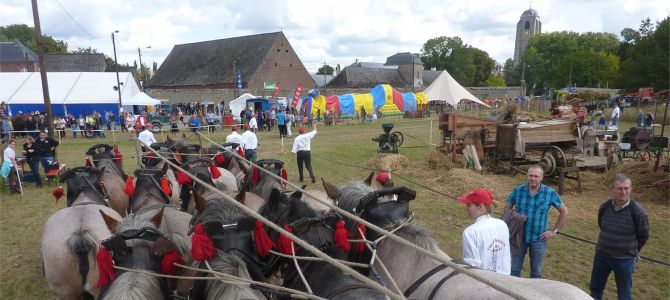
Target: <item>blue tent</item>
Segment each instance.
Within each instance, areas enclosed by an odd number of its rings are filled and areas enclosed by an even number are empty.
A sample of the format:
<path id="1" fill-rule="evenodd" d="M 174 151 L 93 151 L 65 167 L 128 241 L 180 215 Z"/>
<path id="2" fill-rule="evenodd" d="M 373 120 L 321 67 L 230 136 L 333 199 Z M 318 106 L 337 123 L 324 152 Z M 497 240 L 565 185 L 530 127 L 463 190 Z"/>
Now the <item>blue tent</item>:
<path id="1" fill-rule="evenodd" d="M 254 110 L 259 108 L 263 111 L 266 111 L 271 109 L 271 105 L 267 99 L 259 98 L 254 98 L 252 99 L 247 99 L 246 102 L 246 107 L 249 107 L 249 103 L 253 103 Z"/>
<path id="2" fill-rule="evenodd" d="M 351 117 L 355 116 L 355 108 L 354 99 L 352 95 L 351 94 L 347 94 L 345 95 L 339 96 L 339 98 L 341 114 L 343 117 Z"/>
<path id="3" fill-rule="evenodd" d="M 411 92 L 407 92 L 409 93 L 403 93 L 404 105 L 404 110 L 407 111 L 416 111 L 417 108 L 415 94 Z"/>
<path id="4" fill-rule="evenodd" d="M 373 109 L 375 110 L 379 108 L 380 108 L 386 104 L 386 93 L 383 86 L 380 84 L 373 88 L 370 92 L 371 96 L 372 94 L 373 100 Z"/>

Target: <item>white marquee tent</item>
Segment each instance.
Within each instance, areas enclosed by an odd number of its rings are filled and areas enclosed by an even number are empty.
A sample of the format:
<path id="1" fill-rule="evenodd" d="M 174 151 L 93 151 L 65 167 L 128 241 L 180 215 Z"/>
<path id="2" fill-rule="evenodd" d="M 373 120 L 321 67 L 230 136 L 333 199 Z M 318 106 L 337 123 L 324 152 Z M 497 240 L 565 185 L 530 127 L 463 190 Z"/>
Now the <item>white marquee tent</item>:
<path id="1" fill-rule="evenodd" d="M 445 70 L 433 81 L 433 83 L 424 90 L 429 102 L 434 101 L 445 101 L 454 107 L 457 107 L 458 103 L 463 100 L 470 100 L 485 106 L 488 106 L 468 91 L 462 86 Z"/>
<path id="2" fill-rule="evenodd" d="M 239 119 L 239 116 L 242 110 L 245 108 L 246 104 L 246 100 L 250 99 L 257 98 L 257 97 L 249 93 L 244 93 L 244 94 L 235 99 L 230 101 L 229 106 L 230 109 L 235 119 Z"/>
<path id="3" fill-rule="evenodd" d="M 107 109 L 116 111 L 118 107 L 118 94 L 113 87 L 117 85 L 115 72 L 47 72 L 49 94 L 54 114 L 62 114 L 66 112 L 77 114 L 82 112 L 86 113 L 94 110 L 101 111 Z M 39 72 L 0 72 L 0 102 L 4 101 L 9 106 L 10 112 L 18 113 L 19 110 L 44 110 L 41 78 Z M 123 83 L 121 87 L 121 97 L 123 105 L 153 105 L 160 104 L 159 100 L 152 99 L 144 93 L 140 93 L 138 85 L 130 72 L 119 73 L 119 80 Z"/>

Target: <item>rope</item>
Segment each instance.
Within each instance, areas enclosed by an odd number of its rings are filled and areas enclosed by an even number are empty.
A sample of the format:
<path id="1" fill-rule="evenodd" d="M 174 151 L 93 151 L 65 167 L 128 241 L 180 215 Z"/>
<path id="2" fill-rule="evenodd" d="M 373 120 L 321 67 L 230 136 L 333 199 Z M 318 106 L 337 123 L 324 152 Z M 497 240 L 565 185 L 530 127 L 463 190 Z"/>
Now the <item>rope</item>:
<path id="1" fill-rule="evenodd" d="M 285 254 L 272 250 L 268 251 L 275 255 L 286 258 L 294 258 L 299 260 L 314 261 L 323 261 L 323 259 L 316 257 L 305 256 L 289 255 Z M 368 267 L 368 265 L 360 263 L 351 262 L 342 260 L 339 260 L 341 263 L 355 267 Z M 349 240 L 350 242 L 353 241 L 357 241 L 355 240 Z M 368 242 L 370 241 L 365 241 Z"/>
<path id="2" fill-rule="evenodd" d="M 384 171 L 389 173 L 396 177 L 400 178 L 410 183 L 420 187 L 433 193 L 441 195 L 454 200 L 458 200 L 458 197 L 439 191 L 427 186 L 418 183 L 406 177 L 400 175 L 392 171 L 381 169 L 372 168 L 359 166 L 346 163 L 334 160 L 328 158 L 313 154 L 311 154 L 312 156 L 323 159 L 330 162 L 338 164 L 352 167 L 362 169 L 374 171 Z M 587 239 L 566 233 L 559 231 L 558 234 L 566 237 L 571 240 L 576 241 L 587 243 L 593 245 L 597 245 L 597 243 Z M 644 256 L 640 255 L 640 259 L 665 266 L 670 267 L 670 262 L 667 262 L 660 259 Z M 500 217 L 503 213 L 496 211 L 492 211 Z"/>
<path id="3" fill-rule="evenodd" d="M 259 166 L 259 170 L 276 179 L 284 183 L 293 187 L 304 194 L 327 206 L 338 213 L 359 223 L 361 223 L 394 241 L 432 258 L 495 289 L 514 298 L 521 299 L 527 299 L 519 293 L 497 282 L 490 281 L 482 276 L 477 274 L 471 270 L 466 269 L 439 255 L 422 248 L 375 225 L 359 217 L 332 204 L 331 202 L 321 198 L 303 189 L 297 185 L 289 181 L 285 180 L 279 176 Z M 299 244 L 304 244 L 309 245 L 309 251 L 321 257 L 321 255 L 328 257 L 328 261 L 341 269 L 346 268 L 347 272 L 353 271 L 356 279 L 359 279 L 359 273 L 352 270 L 322 253 L 312 246 L 298 239 L 294 235 L 287 232 L 280 227 L 270 222 L 267 225 L 287 236 Z M 402 299 L 403 297 L 392 292 L 366 277 L 360 276 L 364 278 L 363 282 L 371 284 L 372 287 L 388 295 L 392 298 Z M 215 189 L 219 193 L 224 196 L 230 201 L 244 208 L 245 212 L 250 211 L 252 216 L 256 217 L 258 215 L 260 220 L 266 224 L 267 220 L 252 210 L 240 204 L 231 197 Z M 239 156 L 236 152 L 225 149 L 223 149 L 232 153 L 240 159 L 254 165 L 255 164 Z M 218 146 L 222 146 L 212 140 L 203 136 L 208 141 Z M 203 180 L 195 179 L 202 184 L 208 186 Z M 172 166 L 172 163 L 168 161 Z"/>
<path id="4" fill-rule="evenodd" d="M 277 225 L 255 211 L 245 206 L 230 196 L 212 186 L 188 172 L 181 167 L 171 162 L 155 150 L 147 147 L 148 150 L 153 152 L 157 157 L 164 161 L 175 169 L 189 176 L 193 181 L 202 185 L 218 194 L 224 199 L 228 201 L 249 215 L 260 221 L 289 238 L 308 251 L 323 259 L 338 268 L 360 281 L 368 285 L 372 288 L 388 296 L 393 299 L 404 299 L 403 295 L 397 295 L 391 291 L 385 288 L 376 282 L 366 277 L 322 252 L 310 244 L 302 240 L 293 234 L 286 231 L 280 226 Z M 264 172 L 282 180 L 282 178 L 261 167 L 249 162 Z M 225 149 L 235 155 L 239 158 L 238 153 Z M 316 199 L 317 197 L 308 193 L 304 193 Z M 383 230 L 371 224 L 372 228 Z M 290 185 L 300 188 L 293 184 L 287 181 Z M 317 199 L 322 202 L 327 202 L 323 200 Z M 208 141 L 213 142 L 209 139 L 205 137 Z M 139 141 L 142 145 L 147 145 Z M 339 209 L 347 214 L 349 213 Z M 348 215 L 357 218 L 350 214 Z"/>
<path id="5" fill-rule="evenodd" d="M 313 295 L 313 292 L 310 286 L 306 280 L 302 271 L 299 265 L 295 255 L 295 248 L 293 243 L 291 243 L 291 250 L 293 258 L 292 259 L 293 262 L 297 272 L 303 284 L 306 288 L 309 293 Z"/>

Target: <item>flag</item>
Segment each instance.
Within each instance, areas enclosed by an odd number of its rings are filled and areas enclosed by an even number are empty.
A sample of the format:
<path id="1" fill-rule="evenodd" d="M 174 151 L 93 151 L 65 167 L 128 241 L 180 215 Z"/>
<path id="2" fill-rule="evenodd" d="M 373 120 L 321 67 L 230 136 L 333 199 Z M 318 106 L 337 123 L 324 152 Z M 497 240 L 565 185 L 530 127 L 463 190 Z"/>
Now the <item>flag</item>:
<path id="1" fill-rule="evenodd" d="M 300 97 L 303 88 L 303 84 L 298 84 L 297 88 L 296 88 L 292 102 L 290 106 L 291 107 L 297 107 Z"/>
<path id="2" fill-rule="evenodd" d="M 242 79 L 241 74 L 241 73 L 240 69 L 237 69 L 237 73 L 236 77 L 237 83 L 237 89 L 242 89 L 243 87 Z"/>
<path id="3" fill-rule="evenodd" d="M 277 81 L 275 88 L 275 90 L 273 94 L 272 99 L 277 99 L 279 95 L 281 87 L 280 83 L 278 82 Z"/>

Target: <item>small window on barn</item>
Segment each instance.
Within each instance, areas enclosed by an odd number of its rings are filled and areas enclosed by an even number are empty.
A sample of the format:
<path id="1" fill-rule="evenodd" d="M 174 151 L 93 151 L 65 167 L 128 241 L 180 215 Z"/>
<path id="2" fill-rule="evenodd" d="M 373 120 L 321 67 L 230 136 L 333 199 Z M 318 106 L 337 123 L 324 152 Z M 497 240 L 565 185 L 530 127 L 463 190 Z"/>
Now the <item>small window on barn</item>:
<path id="1" fill-rule="evenodd" d="M 277 63 L 274 63 L 275 69 L 277 67 Z"/>
<path id="2" fill-rule="evenodd" d="M 280 49 L 277 49 L 277 52 L 280 52 Z"/>
<path id="3" fill-rule="evenodd" d="M 288 50 L 286 50 L 286 53 L 288 53 Z"/>
<path id="4" fill-rule="evenodd" d="M 290 64 L 290 68 L 292 68 L 292 64 Z"/>

